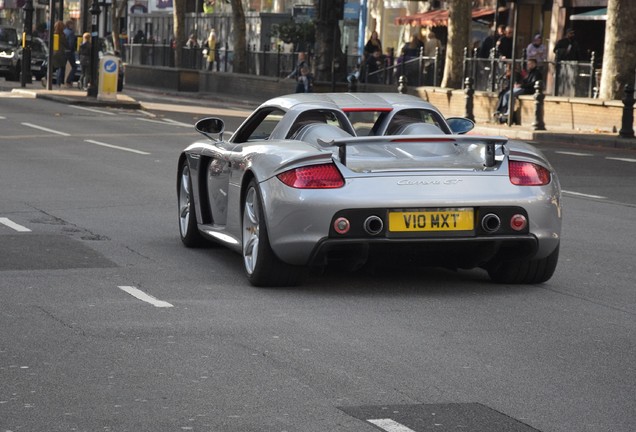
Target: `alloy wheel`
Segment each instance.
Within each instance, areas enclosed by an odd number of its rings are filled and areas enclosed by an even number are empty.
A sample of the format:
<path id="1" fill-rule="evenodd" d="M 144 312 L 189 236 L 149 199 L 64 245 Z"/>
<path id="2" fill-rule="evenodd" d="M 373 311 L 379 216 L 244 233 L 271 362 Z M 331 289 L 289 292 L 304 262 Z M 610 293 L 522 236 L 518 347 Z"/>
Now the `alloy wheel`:
<path id="1" fill-rule="evenodd" d="M 259 236 L 260 232 L 259 227 L 259 208 L 258 197 L 255 188 L 253 187 L 248 190 L 245 201 L 243 220 L 243 255 L 245 268 L 248 274 L 252 274 L 256 267 L 258 258 Z"/>

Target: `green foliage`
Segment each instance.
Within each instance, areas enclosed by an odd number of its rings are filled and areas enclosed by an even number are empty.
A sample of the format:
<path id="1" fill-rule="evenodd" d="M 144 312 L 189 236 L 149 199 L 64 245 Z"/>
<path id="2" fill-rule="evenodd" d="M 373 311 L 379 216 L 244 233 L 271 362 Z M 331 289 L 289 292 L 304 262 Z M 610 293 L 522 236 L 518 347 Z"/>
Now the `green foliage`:
<path id="1" fill-rule="evenodd" d="M 278 38 L 287 43 L 293 43 L 297 47 L 301 42 L 311 44 L 315 43 L 315 27 L 313 21 L 296 23 L 289 21 L 291 22 L 274 25 L 272 27 L 273 36 Z"/>

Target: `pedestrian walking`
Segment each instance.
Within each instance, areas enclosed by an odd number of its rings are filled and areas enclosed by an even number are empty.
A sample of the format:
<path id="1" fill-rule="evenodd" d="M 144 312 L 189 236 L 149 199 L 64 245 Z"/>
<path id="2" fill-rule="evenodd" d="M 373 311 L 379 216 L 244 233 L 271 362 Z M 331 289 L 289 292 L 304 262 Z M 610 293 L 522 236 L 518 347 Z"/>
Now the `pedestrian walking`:
<path id="1" fill-rule="evenodd" d="M 79 58 L 80 62 L 81 72 L 79 83 L 80 89 L 86 90 L 89 85 L 91 77 L 91 37 L 90 33 L 86 32 L 82 36 L 82 42 L 79 49 Z"/>
<path id="2" fill-rule="evenodd" d="M 51 66 L 55 71 L 56 84 L 59 88 L 64 84 L 64 76 L 67 59 L 66 53 L 69 49 L 68 44 L 68 40 L 64 33 L 65 25 L 63 21 L 57 21 L 54 25 L 54 41 L 57 39 L 57 50 L 54 42 L 54 46 Z"/>
<path id="3" fill-rule="evenodd" d="M 67 63 L 69 64 L 71 68 L 69 73 L 66 78 L 66 87 L 72 87 L 75 76 L 77 69 L 76 56 L 77 44 L 77 40 L 74 29 L 75 23 L 71 20 L 67 20 L 65 28 L 63 31 L 68 43 L 65 49 L 65 54 Z"/>

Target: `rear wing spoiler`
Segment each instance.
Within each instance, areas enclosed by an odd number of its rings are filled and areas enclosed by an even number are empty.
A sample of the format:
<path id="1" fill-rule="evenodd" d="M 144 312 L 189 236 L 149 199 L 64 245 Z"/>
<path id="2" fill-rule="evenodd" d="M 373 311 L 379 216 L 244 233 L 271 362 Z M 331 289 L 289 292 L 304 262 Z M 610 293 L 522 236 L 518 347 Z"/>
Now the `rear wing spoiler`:
<path id="1" fill-rule="evenodd" d="M 317 140 L 319 145 L 323 147 L 338 147 L 338 155 L 340 162 L 346 165 L 346 149 L 347 145 L 359 144 L 398 143 L 408 142 L 424 144 L 449 142 L 464 145 L 484 145 L 486 148 L 484 166 L 491 167 L 495 165 L 495 149 L 496 145 L 503 146 L 509 141 L 507 137 L 467 135 L 437 135 L 399 135 L 337 138 L 330 141 Z"/>

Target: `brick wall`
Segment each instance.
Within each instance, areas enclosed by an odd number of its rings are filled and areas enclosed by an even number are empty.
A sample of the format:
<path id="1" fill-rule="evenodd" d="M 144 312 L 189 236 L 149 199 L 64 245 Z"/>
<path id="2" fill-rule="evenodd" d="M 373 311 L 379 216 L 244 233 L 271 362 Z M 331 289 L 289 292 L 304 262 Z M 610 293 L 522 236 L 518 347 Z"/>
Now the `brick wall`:
<path id="1" fill-rule="evenodd" d="M 621 101 L 608 101 L 586 98 L 574 98 L 545 96 L 544 103 L 544 121 L 547 129 L 551 128 L 609 131 L 620 129 L 622 119 L 623 105 Z M 419 87 L 417 91 L 419 96 L 435 105 L 446 116 L 464 116 L 466 102 L 464 90 L 454 90 L 432 87 Z M 475 92 L 473 102 L 473 112 L 477 123 L 485 123 L 493 121 L 492 115 L 495 110 L 498 100 L 495 94 L 484 92 Z M 529 126 L 535 121 L 535 103 L 533 95 L 524 95 L 519 98 L 518 108 L 522 125 Z"/>

